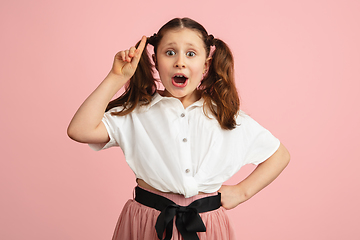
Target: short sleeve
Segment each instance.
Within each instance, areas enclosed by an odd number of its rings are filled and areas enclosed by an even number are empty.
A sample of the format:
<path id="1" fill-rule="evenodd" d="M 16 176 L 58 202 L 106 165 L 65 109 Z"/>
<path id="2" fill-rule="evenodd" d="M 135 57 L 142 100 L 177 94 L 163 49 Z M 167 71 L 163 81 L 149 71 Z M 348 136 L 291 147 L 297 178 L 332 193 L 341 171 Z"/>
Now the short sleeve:
<path id="1" fill-rule="evenodd" d="M 91 149 L 95 151 L 98 151 L 106 149 L 111 147 L 118 146 L 119 146 L 115 138 L 116 130 L 117 132 L 116 123 L 116 116 L 112 116 L 110 112 L 106 112 L 103 117 L 102 121 L 104 124 L 108 133 L 110 140 L 106 143 L 102 143 L 98 144 L 96 143 L 92 143 L 88 144 Z"/>
<path id="2" fill-rule="evenodd" d="M 243 149 L 246 149 L 244 154 L 243 165 L 250 164 L 254 164 L 256 165 L 262 163 L 270 157 L 276 152 L 280 145 L 280 141 L 274 136 L 273 136 L 271 132 L 263 127 L 253 119 L 249 116 L 243 113 L 242 112 L 238 118 L 240 124 L 239 128 L 242 128 L 243 138 L 243 143 L 247 146 Z"/>

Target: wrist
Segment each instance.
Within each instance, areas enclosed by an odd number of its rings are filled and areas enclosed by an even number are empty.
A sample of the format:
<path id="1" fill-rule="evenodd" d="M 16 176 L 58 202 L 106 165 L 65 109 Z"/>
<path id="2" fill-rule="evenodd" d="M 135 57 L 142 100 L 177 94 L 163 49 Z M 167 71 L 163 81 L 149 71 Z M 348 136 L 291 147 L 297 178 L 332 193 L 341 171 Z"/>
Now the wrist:
<path id="1" fill-rule="evenodd" d="M 109 72 L 107 76 L 105 78 L 100 84 L 96 90 L 96 92 L 100 92 L 101 94 L 104 98 L 107 104 L 110 101 L 118 91 L 125 85 L 128 80 L 118 75 Z"/>
<path id="2" fill-rule="evenodd" d="M 128 78 L 123 76 L 123 75 L 115 73 L 112 71 L 110 71 L 106 77 L 105 80 L 113 81 L 118 83 L 122 83 L 124 84 L 130 79 Z"/>
<path id="3" fill-rule="evenodd" d="M 235 184 L 235 189 L 236 193 L 238 196 L 241 202 L 244 202 L 251 198 L 252 196 L 249 191 L 249 189 L 247 189 L 245 185 L 241 182 L 236 185 Z"/>

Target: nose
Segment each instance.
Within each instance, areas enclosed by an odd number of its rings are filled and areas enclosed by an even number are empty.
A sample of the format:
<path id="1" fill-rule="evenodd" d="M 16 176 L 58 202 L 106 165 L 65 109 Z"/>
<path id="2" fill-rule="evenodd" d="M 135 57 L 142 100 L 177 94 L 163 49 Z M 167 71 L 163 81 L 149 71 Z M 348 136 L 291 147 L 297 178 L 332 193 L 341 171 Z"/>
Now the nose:
<path id="1" fill-rule="evenodd" d="M 181 56 L 178 56 L 174 64 L 174 67 L 177 68 L 184 68 L 186 67 L 185 62 L 185 61 L 184 57 L 180 55 Z"/>

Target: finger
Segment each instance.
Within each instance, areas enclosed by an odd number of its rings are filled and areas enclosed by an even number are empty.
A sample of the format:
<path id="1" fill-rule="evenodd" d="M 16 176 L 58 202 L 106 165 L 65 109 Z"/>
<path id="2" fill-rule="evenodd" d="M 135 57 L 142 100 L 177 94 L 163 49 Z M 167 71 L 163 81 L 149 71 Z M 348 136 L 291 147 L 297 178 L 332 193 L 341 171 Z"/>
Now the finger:
<path id="1" fill-rule="evenodd" d="M 126 60 L 127 62 L 131 62 L 131 58 L 132 59 L 129 55 L 129 50 L 126 50 L 125 53 Z"/>
<path id="2" fill-rule="evenodd" d="M 130 57 L 134 57 L 135 56 L 135 52 L 136 48 L 135 47 L 131 47 L 129 51 L 129 55 Z"/>
<path id="3" fill-rule="evenodd" d="M 140 57 L 146 45 L 147 37 L 145 36 L 143 36 L 139 44 L 137 49 L 136 50 L 137 55 L 140 55 Z"/>
<path id="4" fill-rule="evenodd" d="M 140 60 L 142 53 L 144 50 L 146 45 L 147 37 L 145 36 L 143 36 L 139 44 L 137 49 L 135 51 L 135 55 L 133 59 L 135 64 L 139 64 L 138 63 Z"/>
<path id="5" fill-rule="evenodd" d="M 125 61 L 125 52 L 124 51 L 120 51 L 118 54 L 120 55 L 118 55 L 120 60 Z"/>

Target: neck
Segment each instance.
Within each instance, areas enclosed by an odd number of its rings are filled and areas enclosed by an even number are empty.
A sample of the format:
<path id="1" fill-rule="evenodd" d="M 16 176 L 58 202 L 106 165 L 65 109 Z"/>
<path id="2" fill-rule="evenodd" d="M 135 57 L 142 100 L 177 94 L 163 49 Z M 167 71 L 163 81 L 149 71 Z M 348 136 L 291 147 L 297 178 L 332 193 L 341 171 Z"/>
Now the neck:
<path id="1" fill-rule="evenodd" d="M 176 98 L 182 102 L 184 108 L 186 108 L 197 101 L 201 98 L 201 94 L 200 91 L 196 90 L 191 94 L 183 97 L 176 97 L 174 96 L 169 92 L 165 89 L 163 91 L 159 91 L 159 94 L 166 97 L 171 97 Z"/>

